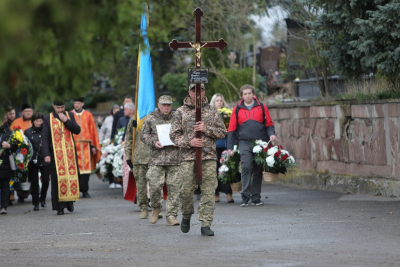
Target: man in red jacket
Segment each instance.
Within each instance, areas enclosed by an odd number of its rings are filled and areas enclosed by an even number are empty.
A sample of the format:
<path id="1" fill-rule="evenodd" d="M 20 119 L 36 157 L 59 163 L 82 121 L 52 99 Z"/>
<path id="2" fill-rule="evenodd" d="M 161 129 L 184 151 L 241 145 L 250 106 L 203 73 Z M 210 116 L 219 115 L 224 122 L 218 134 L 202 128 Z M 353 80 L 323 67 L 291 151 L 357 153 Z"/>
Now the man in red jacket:
<path id="1" fill-rule="evenodd" d="M 262 179 L 262 165 L 257 165 L 253 160 L 253 148 L 252 141 L 260 139 L 264 141 L 276 140 L 274 125 L 270 117 L 268 109 L 265 104 L 259 102 L 255 95 L 254 87 L 247 84 L 241 87 L 240 92 L 242 99 L 237 106 L 233 109 L 228 132 L 228 143 L 227 147 L 229 154 L 233 154 L 233 149 L 234 145 L 239 145 L 241 158 L 242 200 L 241 206 L 247 206 L 250 199 L 252 200 L 252 204 L 259 206 L 264 204 L 260 199 Z"/>

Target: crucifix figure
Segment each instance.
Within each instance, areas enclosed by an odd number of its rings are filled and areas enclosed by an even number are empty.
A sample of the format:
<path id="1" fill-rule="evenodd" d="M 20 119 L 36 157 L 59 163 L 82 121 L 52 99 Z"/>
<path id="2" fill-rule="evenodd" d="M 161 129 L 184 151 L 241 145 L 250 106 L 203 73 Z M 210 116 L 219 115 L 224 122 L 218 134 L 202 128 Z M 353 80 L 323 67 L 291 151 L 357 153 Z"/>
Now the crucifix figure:
<path id="1" fill-rule="evenodd" d="M 196 8 L 196 9 L 193 13 L 195 17 L 195 27 L 196 31 L 195 36 L 195 42 L 179 42 L 175 39 L 170 42 L 169 46 L 175 51 L 179 48 L 195 48 L 195 64 L 196 68 L 201 68 L 201 48 L 218 48 L 222 50 L 227 46 L 227 42 L 222 38 L 217 41 L 213 41 L 201 42 L 201 18 L 204 14 L 200 8 Z M 201 169 L 202 171 L 201 162 L 201 158 L 202 148 L 196 148 L 196 184 L 201 186 L 202 180 L 202 176 Z M 196 109 L 196 116 L 195 121 L 197 122 L 201 121 L 201 101 L 200 97 L 201 93 L 201 84 L 199 83 L 195 85 L 196 101 L 195 105 Z M 196 133 L 196 138 L 201 138 L 202 134 L 199 130 Z"/>

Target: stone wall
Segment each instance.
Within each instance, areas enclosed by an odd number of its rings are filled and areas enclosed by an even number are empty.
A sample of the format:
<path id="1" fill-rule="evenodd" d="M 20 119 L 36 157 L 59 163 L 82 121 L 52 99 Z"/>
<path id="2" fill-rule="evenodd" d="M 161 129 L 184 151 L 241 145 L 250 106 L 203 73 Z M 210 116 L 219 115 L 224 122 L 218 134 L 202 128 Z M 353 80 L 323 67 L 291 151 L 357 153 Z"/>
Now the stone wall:
<path id="1" fill-rule="evenodd" d="M 276 129 L 277 136 L 284 148 L 292 153 L 299 165 L 297 171 L 282 177 L 282 181 L 312 185 L 318 179 L 318 187 L 333 187 L 335 182 L 349 185 L 339 189 L 367 193 L 400 196 L 400 139 L 399 135 L 400 117 L 400 100 L 384 101 L 376 101 L 345 101 L 325 103 L 302 104 L 287 104 L 268 106 Z M 304 176 L 315 176 L 312 183 L 305 181 L 299 174 L 299 169 Z M 382 188 L 383 184 L 391 187 Z M 365 183 L 371 184 L 366 187 Z"/>

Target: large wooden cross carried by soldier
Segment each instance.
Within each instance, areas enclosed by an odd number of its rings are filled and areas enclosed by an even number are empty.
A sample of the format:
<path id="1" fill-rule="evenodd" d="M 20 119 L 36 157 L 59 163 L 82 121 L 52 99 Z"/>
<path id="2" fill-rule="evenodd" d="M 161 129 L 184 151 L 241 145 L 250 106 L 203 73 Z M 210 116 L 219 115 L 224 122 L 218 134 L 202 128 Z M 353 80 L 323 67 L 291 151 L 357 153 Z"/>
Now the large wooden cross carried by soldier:
<path id="1" fill-rule="evenodd" d="M 222 50 L 227 46 L 227 42 L 222 38 L 217 41 L 213 41 L 201 42 L 201 17 L 205 14 L 200 8 L 196 8 L 196 9 L 193 13 L 195 17 L 195 27 L 196 31 L 195 38 L 195 42 L 179 42 L 175 39 L 170 42 L 169 46 L 175 51 L 179 48 L 195 48 L 195 64 L 196 68 L 201 68 L 201 48 L 218 48 Z M 201 106 L 202 102 L 201 95 L 201 84 L 196 82 L 195 88 L 196 100 L 195 105 L 196 111 L 195 122 L 201 121 Z M 202 169 L 201 160 L 202 148 L 196 148 L 196 184 L 201 186 L 202 182 Z M 196 131 L 196 138 L 201 138 L 202 136 L 201 131 Z"/>

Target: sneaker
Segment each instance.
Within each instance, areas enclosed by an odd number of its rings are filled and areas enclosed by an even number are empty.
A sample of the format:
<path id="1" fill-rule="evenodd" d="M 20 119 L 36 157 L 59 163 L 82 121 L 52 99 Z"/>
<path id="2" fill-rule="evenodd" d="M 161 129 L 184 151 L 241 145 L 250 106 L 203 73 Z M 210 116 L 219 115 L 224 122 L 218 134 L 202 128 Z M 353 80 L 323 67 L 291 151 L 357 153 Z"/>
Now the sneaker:
<path id="1" fill-rule="evenodd" d="M 4 208 L 2 208 L 0 213 L 3 214 L 7 214 L 7 210 Z"/>
<path id="2" fill-rule="evenodd" d="M 258 200 L 252 201 L 252 205 L 254 205 L 259 206 L 264 204 L 260 199 L 256 199 Z"/>
<path id="3" fill-rule="evenodd" d="M 243 207 L 248 206 L 248 203 L 249 199 L 245 197 L 242 197 L 242 201 L 240 206 Z"/>
<path id="4" fill-rule="evenodd" d="M 214 232 L 209 228 L 211 227 L 201 227 L 201 235 L 204 236 L 214 236 Z"/>
<path id="5" fill-rule="evenodd" d="M 109 189 L 115 189 L 116 187 L 115 183 L 112 183 L 109 185 Z"/>
<path id="6" fill-rule="evenodd" d="M 118 189 L 122 189 L 122 185 L 120 184 L 115 184 L 115 188 Z"/>

